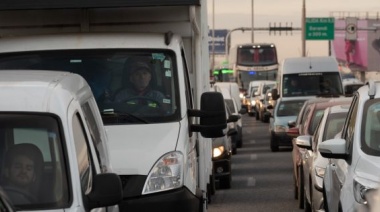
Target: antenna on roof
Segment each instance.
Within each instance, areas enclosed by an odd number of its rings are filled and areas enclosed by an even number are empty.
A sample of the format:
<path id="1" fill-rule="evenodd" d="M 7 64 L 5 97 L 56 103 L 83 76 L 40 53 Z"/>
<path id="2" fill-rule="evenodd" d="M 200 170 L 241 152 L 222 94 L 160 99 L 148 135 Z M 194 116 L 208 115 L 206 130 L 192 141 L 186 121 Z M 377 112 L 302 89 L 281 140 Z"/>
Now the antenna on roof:
<path id="1" fill-rule="evenodd" d="M 165 34 L 165 44 L 168 45 L 169 45 L 171 41 L 173 36 L 173 32 L 169 31 L 166 33 Z"/>
<path id="2" fill-rule="evenodd" d="M 311 58 L 309 58 L 309 69 L 312 69 Z"/>
<path id="3" fill-rule="evenodd" d="M 369 87 L 368 94 L 370 98 L 370 99 L 374 99 L 374 97 L 376 93 L 376 89 L 375 82 L 372 80 L 371 80 L 367 82 L 367 84 Z"/>

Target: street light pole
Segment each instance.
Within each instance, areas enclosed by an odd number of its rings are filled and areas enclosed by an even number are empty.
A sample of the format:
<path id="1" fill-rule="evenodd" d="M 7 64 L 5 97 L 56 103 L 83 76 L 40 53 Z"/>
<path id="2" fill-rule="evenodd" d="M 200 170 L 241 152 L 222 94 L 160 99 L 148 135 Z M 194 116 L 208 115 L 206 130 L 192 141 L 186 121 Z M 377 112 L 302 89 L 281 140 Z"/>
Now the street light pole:
<path id="1" fill-rule="evenodd" d="M 251 7 L 252 5 L 251 10 L 251 17 L 252 15 L 251 19 L 252 17 L 251 24 L 252 24 L 251 29 L 252 27 L 251 34 L 251 42 L 254 43 L 254 29 L 253 31 L 254 27 L 254 0 L 251 1 Z"/>
<path id="2" fill-rule="evenodd" d="M 212 32 L 212 63 L 211 68 L 212 72 L 214 70 L 215 62 L 215 0 L 213 0 L 212 5 L 213 3 L 212 8 L 212 23 L 213 27 Z"/>
<path id="3" fill-rule="evenodd" d="M 306 42 L 305 38 L 306 40 L 305 32 L 306 28 L 305 30 L 306 12 L 305 0 L 303 0 L 302 7 L 302 22 L 301 20 L 302 25 L 301 30 L 302 28 L 302 57 L 305 57 L 306 55 Z"/>

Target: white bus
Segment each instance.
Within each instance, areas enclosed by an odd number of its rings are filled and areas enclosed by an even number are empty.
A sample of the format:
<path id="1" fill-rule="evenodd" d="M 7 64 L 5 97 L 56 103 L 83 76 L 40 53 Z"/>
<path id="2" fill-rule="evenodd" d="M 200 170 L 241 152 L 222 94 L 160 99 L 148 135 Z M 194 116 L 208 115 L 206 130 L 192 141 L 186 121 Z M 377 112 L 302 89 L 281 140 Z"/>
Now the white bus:
<path id="1" fill-rule="evenodd" d="M 264 43 L 251 43 L 249 44 L 243 44 L 237 45 L 231 48 L 229 54 L 229 64 L 234 73 L 236 81 L 238 84 L 241 92 L 244 96 L 248 94 L 247 90 L 250 82 L 258 80 L 276 80 L 278 71 L 278 62 L 276 48 L 274 44 Z"/>

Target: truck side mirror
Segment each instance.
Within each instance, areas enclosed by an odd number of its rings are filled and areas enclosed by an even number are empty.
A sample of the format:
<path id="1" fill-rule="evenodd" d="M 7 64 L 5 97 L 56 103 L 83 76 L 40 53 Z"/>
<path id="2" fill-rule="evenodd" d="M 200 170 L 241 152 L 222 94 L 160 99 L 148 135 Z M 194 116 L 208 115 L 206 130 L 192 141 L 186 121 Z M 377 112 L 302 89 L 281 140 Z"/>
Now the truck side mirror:
<path id="1" fill-rule="evenodd" d="M 224 129 L 227 128 L 227 122 L 225 106 L 224 99 L 221 93 L 217 92 L 206 92 L 202 94 L 201 99 L 200 110 L 193 109 L 193 110 L 188 109 L 188 115 L 191 117 L 200 117 L 200 124 L 195 124 L 191 125 L 191 132 L 200 132 L 203 137 L 208 138 L 213 138 L 220 137 L 224 136 Z"/>

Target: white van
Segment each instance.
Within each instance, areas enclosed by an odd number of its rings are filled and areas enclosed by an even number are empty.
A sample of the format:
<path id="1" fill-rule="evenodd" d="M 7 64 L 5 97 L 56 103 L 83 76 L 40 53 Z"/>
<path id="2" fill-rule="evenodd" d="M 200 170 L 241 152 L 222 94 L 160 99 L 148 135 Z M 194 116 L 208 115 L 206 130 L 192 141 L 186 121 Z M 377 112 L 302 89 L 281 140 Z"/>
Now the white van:
<path id="1" fill-rule="evenodd" d="M 110 165 L 105 131 L 98 108 L 90 88 L 85 80 L 80 75 L 64 72 L 10 70 L 12 71 L 0 71 L 0 156 L 2 163 L 0 167 L 1 177 L 0 185 L 15 207 L 20 210 L 57 211 L 89 211 L 95 208 L 99 211 L 118 211 L 118 204 L 122 199 L 121 181 L 117 174 L 111 173 L 112 169 Z M 27 167 L 23 178 L 19 178 L 17 174 L 18 167 Z M 110 206 L 107 210 L 106 206 Z"/>
<path id="2" fill-rule="evenodd" d="M 279 69 L 278 80 L 278 89 L 273 89 L 273 98 L 280 97 L 311 96 L 321 96 L 330 97 L 343 95 L 343 88 L 340 74 L 338 64 L 335 58 L 327 56 L 322 57 L 307 57 L 287 58 L 283 60 Z"/>

